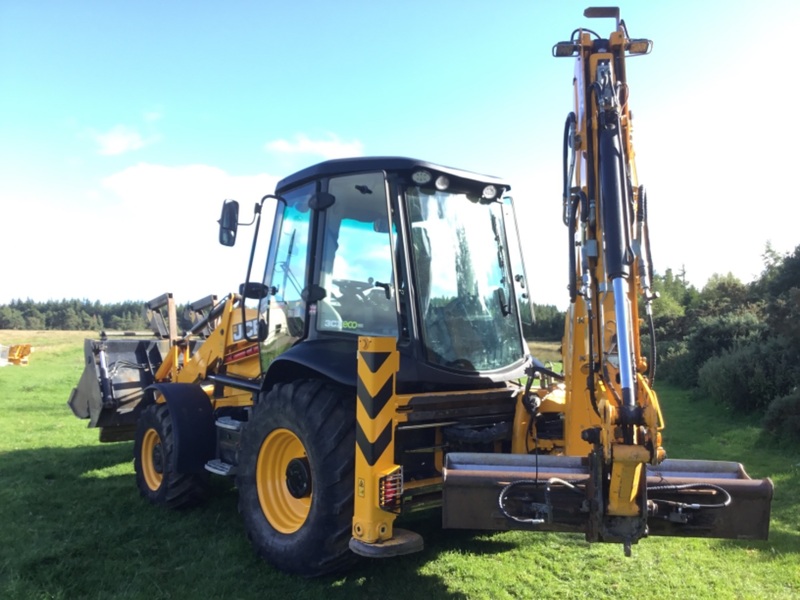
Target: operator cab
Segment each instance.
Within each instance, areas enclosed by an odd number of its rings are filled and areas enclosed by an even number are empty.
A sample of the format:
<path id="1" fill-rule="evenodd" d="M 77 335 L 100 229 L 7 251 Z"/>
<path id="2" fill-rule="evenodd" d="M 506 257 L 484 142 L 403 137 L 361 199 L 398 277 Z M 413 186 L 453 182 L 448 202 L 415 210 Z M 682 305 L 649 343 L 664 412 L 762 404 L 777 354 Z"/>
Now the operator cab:
<path id="1" fill-rule="evenodd" d="M 406 158 L 374 157 L 326 161 L 293 174 L 277 183 L 272 231 L 262 283 L 270 296 L 260 300 L 262 313 L 269 324 L 262 345 L 262 366 L 311 369 L 348 385 L 355 381 L 355 346 L 358 336 L 395 337 L 402 360 L 398 386 L 413 391 L 433 390 L 440 385 L 468 388 L 489 382 L 499 384 L 522 375 L 527 349 L 522 333 L 522 320 L 531 314 L 511 198 L 503 198 L 510 185 L 498 179 Z M 252 264 L 252 280 L 261 268 Z"/>

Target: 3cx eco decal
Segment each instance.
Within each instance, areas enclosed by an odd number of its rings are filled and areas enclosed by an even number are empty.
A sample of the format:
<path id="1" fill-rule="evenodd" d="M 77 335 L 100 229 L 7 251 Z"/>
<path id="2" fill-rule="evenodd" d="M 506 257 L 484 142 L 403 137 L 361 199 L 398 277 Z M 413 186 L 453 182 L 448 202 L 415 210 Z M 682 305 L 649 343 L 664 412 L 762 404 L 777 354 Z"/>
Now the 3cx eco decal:
<path id="1" fill-rule="evenodd" d="M 363 324 L 356 321 L 340 321 L 333 319 L 323 320 L 323 327 L 330 329 L 342 329 L 355 330 L 363 328 Z"/>

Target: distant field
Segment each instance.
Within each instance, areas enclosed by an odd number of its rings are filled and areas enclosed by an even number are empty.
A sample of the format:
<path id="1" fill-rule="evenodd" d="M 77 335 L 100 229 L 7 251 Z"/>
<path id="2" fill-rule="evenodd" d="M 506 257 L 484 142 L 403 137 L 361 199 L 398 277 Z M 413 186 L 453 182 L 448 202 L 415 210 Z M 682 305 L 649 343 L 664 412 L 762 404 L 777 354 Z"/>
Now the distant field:
<path id="1" fill-rule="evenodd" d="M 560 348 L 562 343 L 558 342 L 545 342 L 529 341 L 528 345 L 531 352 L 535 357 L 544 362 L 560 362 L 562 358 Z"/>
<path id="2" fill-rule="evenodd" d="M 418 554 L 393 559 L 365 560 L 347 575 L 308 581 L 279 573 L 255 557 L 247 541 L 236 508 L 236 491 L 226 481 L 218 480 L 213 498 L 203 507 L 182 513 L 152 508 L 139 497 L 134 482 L 131 442 L 99 445 L 96 432 L 72 415 L 65 403 L 82 370 L 82 339 L 96 333 L 0 331 L 0 344 L 32 343 L 36 348 L 27 367 L 7 366 L 0 370 L 0 599 L 61 599 L 272 598 L 379 599 L 644 598 L 800 598 L 800 453 L 764 447 L 757 423 L 731 417 L 711 404 L 691 402 L 685 392 L 665 386 L 658 387 L 666 421 L 665 445 L 671 457 L 742 460 L 753 477 L 771 476 L 776 485 L 771 536 L 767 542 L 651 538 L 642 540 L 627 559 L 619 545 L 589 545 L 578 535 L 519 533 L 480 534 L 440 530 L 436 514 L 405 519 L 404 526 L 424 534 L 425 550 Z"/>

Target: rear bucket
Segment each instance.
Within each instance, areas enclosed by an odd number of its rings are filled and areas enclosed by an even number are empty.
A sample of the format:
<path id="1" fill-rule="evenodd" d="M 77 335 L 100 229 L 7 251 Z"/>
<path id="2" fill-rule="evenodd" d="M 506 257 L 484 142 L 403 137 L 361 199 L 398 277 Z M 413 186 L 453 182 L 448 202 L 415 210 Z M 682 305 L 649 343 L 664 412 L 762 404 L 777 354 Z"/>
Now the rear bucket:
<path id="1" fill-rule="evenodd" d="M 443 528 L 505 530 L 517 529 L 539 531 L 583 532 L 589 534 L 590 500 L 587 488 L 591 488 L 589 462 L 587 458 L 557 456 L 467 453 L 447 454 L 443 471 Z M 646 479 L 647 497 L 647 535 L 740 539 L 767 539 L 773 486 L 770 479 L 751 479 L 740 464 L 732 462 L 693 460 L 666 460 L 657 467 L 648 466 Z M 514 494 L 506 492 L 515 487 Z"/>
<path id="2" fill-rule="evenodd" d="M 648 500 L 655 503 L 657 511 L 648 521 L 650 535 L 656 535 L 734 539 L 768 539 L 771 505 L 774 486 L 770 479 L 751 479 L 740 463 L 732 462 L 678 459 L 665 461 L 656 467 L 648 466 L 647 477 Z M 678 510 L 671 504 L 711 506 L 711 508 Z M 717 494 L 715 487 L 725 491 Z"/>

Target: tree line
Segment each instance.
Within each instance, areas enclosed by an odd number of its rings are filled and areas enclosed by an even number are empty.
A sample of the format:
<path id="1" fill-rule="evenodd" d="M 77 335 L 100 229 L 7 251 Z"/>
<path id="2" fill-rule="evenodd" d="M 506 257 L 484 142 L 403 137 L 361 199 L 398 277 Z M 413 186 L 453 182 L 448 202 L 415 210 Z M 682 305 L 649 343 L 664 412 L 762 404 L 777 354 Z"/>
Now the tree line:
<path id="1" fill-rule="evenodd" d="M 5 305 L 0 305 L 0 329 L 21 330 L 31 330 L 140 331 L 149 330 L 148 319 L 144 306 L 144 301 L 128 301 L 113 303 L 75 299 L 50 300 L 45 302 L 36 302 L 30 299 L 16 299 Z M 563 333 L 565 313 L 552 305 L 542 305 L 534 304 L 535 323 L 530 330 L 526 329 L 526 338 L 553 341 L 560 340 Z M 178 305 L 177 312 L 180 321 L 179 326 L 188 329 L 191 325 L 191 320 L 183 315 L 187 306 Z"/>
<path id="2" fill-rule="evenodd" d="M 782 443 L 796 444 L 800 439 L 800 245 L 791 253 L 780 255 L 768 245 L 763 255 L 764 269 L 755 281 L 745 284 L 730 274 L 713 276 L 700 291 L 687 283 L 684 276 L 670 270 L 656 279 L 654 287 L 661 297 L 654 302 L 657 360 L 656 377 L 691 390 L 697 401 L 711 401 L 734 412 L 745 414 L 762 425 L 768 436 Z"/>
<path id="3" fill-rule="evenodd" d="M 800 245 L 791 253 L 780 255 L 768 245 L 763 255 L 764 270 L 755 281 L 745 284 L 731 274 L 712 276 L 701 290 L 688 283 L 684 273 L 669 269 L 654 276 L 653 288 L 660 295 L 653 305 L 657 363 L 654 377 L 691 390 L 699 401 L 711 401 L 748 415 L 761 422 L 768 433 L 781 440 L 796 442 L 800 439 Z M 146 330 L 148 325 L 143 302 L 131 301 L 107 304 L 85 300 L 62 300 L 37 302 L 27 299 L 0 306 L 0 329 Z M 530 339 L 559 340 L 563 334 L 565 313 L 550 305 L 533 305 L 537 323 L 525 333 Z M 182 307 L 178 306 L 179 328 L 191 327 Z M 650 355 L 651 342 L 646 334 L 642 341 L 646 356 Z"/>
<path id="4" fill-rule="evenodd" d="M 22 300 L 12 300 L 8 305 L 0 305 L 0 329 L 31 330 L 94 330 L 99 332 L 104 329 L 115 330 L 147 330 L 147 322 L 145 317 L 143 301 L 127 301 L 107 304 L 94 301 L 73 299 L 51 300 L 44 302 L 36 302 L 30 299 Z"/>

